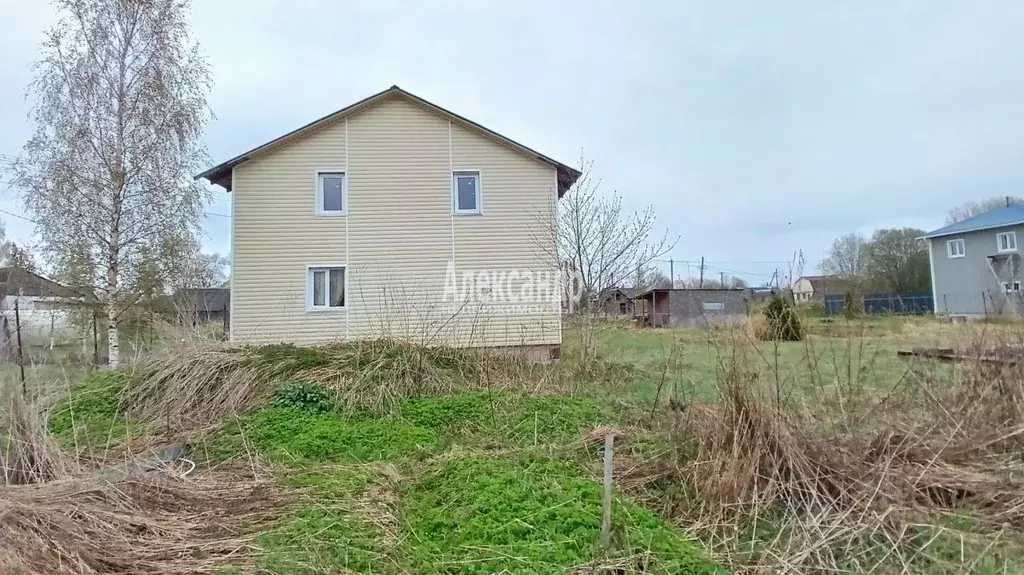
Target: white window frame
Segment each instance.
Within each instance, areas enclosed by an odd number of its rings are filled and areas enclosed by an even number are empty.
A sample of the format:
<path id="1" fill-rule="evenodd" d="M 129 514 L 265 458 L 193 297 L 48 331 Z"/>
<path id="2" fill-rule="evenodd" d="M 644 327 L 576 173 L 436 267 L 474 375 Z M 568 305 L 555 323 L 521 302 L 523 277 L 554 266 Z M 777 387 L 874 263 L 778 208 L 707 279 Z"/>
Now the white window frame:
<path id="1" fill-rule="evenodd" d="M 346 170 L 338 168 L 322 168 L 314 170 L 315 201 L 315 215 L 322 217 L 336 217 L 347 216 L 348 204 L 348 175 Z M 322 181 L 324 175 L 340 175 L 342 179 L 342 210 L 327 210 L 323 209 L 324 201 Z"/>
<path id="2" fill-rule="evenodd" d="M 960 239 L 947 240 L 947 254 L 949 258 L 960 258 L 965 257 L 965 240 L 961 237 Z M 953 249 L 957 244 L 960 248 L 959 251 Z"/>
<path id="3" fill-rule="evenodd" d="M 306 311 L 320 313 L 342 311 L 348 309 L 350 292 L 349 287 L 349 273 L 347 264 L 341 263 L 332 263 L 328 264 L 310 264 L 305 267 L 307 289 L 306 290 Z M 345 294 L 344 304 L 341 306 L 332 306 L 328 305 L 318 306 L 314 306 L 314 286 L 313 279 L 315 271 L 328 271 L 332 269 L 344 269 L 344 283 L 343 287 Z M 325 302 L 330 302 L 330 297 L 329 287 L 330 285 L 329 273 L 325 274 Z"/>
<path id="4" fill-rule="evenodd" d="M 1017 252 L 1017 244 L 1015 231 L 1010 231 L 996 234 L 997 246 L 997 251 L 1000 253 Z M 1012 248 L 1003 249 L 1002 244 L 1002 238 L 1012 238 L 1012 242 L 1013 244 Z"/>
<path id="5" fill-rule="evenodd" d="M 483 195 L 483 179 L 481 170 L 477 169 L 454 169 L 452 172 L 451 182 L 452 200 L 452 206 L 453 214 L 458 215 L 482 215 Z M 476 176 L 476 208 L 471 210 L 464 210 L 459 208 L 458 201 L 458 187 L 457 185 L 458 177 Z"/>
<path id="6" fill-rule="evenodd" d="M 1004 293 L 1020 293 L 1021 283 L 1018 279 L 1018 281 L 1008 282 L 1000 282 L 1000 284 Z"/>

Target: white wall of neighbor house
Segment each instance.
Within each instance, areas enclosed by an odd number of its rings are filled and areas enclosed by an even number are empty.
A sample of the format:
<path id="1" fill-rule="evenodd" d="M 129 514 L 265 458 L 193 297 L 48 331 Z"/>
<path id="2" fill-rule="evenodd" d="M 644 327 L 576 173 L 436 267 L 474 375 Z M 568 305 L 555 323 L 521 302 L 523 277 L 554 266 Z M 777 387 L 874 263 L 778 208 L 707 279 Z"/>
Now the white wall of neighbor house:
<path id="1" fill-rule="evenodd" d="M 538 228 L 554 221 L 556 169 L 398 95 L 236 166 L 234 173 L 232 340 L 238 344 L 288 342 L 304 344 L 339 340 L 390 337 L 430 343 L 491 346 L 561 343 L 560 307 L 556 304 L 512 315 L 499 307 L 508 302 L 468 303 L 443 299 L 451 261 L 460 290 L 464 272 L 523 270 L 557 273 L 550 249 L 540 249 Z M 346 265 L 345 308 L 308 310 L 308 267 Z M 347 187 L 346 215 L 318 216 L 316 209 L 316 170 L 344 171 Z M 481 214 L 453 214 L 452 172 L 462 170 L 480 171 Z"/>
<path id="2" fill-rule="evenodd" d="M 798 303 L 809 302 L 813 297 L 814 293 L 813 286 L 809 280 L 802 278 L 793 284 L 794 300 Z"/>
<path id="3" fill-rule="evenodd" d="M 16 300 L 18 307 L 17 318 L 20 322 L 23 337 L 42 340 L 48 339 L 52 336 L 60 340 L 64 340 L 78 335 L 70 320 L 70 305 L 62 303 L 60 299 L 34 296 L 26 296 L 6 295 L 0 301 L 0 311 L 7 319 L 12 334 L 14 333 L 16 315 L 14 309 Z"/>

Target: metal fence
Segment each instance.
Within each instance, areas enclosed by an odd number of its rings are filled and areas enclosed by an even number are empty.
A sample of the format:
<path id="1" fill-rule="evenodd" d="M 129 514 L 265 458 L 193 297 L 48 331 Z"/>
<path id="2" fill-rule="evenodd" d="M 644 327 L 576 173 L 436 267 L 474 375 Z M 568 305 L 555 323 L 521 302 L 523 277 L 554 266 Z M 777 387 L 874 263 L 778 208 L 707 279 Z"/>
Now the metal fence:
<path id="1" fill-rule="evenodd" d="M 854 312 L 872 315 L 884 315 L 888 314 L 903 315 L 928 315 L 934 313 L 934 301 L 931 293 L 873 293 L 855 297 L 853 308 Z M 825 311 L 828 316 L 842 315 L 847 306 L 845 294 L 825 294 Z"/>

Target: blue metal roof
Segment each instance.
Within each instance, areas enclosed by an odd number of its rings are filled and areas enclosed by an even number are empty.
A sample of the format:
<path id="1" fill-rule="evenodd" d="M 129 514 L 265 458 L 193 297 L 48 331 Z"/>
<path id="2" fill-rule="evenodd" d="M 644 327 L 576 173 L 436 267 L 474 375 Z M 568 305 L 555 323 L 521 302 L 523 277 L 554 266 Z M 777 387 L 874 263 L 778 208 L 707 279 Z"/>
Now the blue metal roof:
<path id="1" fill-rule="evenodd" d="M 983 230 L 1015 225 L 1024 224 L 1024 204 L 1012 204 L 1011 205 L 994 209 L 984 213 L 930 232 L 922 237 L 930 238 Z"/>

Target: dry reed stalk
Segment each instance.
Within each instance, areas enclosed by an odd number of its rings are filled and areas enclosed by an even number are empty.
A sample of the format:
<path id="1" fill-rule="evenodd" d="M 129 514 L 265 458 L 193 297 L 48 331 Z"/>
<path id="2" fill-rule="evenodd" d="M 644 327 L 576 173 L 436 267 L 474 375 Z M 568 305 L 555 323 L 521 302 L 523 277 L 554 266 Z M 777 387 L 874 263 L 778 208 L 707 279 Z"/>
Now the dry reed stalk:
<path id="1" fill-rule="evenodd" d="M 138 368 L 138 384 L 127 389 L 124 400 L 133 418 L 140 421 L 159 422 L 173 420 L 188 428 L 206 423 L 220 421 L 234 414 L 248 411 L 265 404 L 280 380 L 273 373 L 270 367 L 253 362 L 246 354 L 232 351 L 222 345 L 205 345 L 165 351 Z"/>
<path id="2" fill-rule="evenodd" d="M 31 575 L 161 573 L 213 573 L 242 562 L 257 552 L 252 543 L 255 531 L 269 520 L 281 501 L 279 495 L 268 485 L 258 481 L 222 481 L 210 476 L 194 481 L 173 480 L 159 473 L 149 473 L 109 480 L 96 475 L 55 480 L 45 483 L 0 488 L 0 522 L 5 526 L 0 532 L 0 572 Z"/>
<path id="3" fill-rule="evenodd" d="M 19 390 L 0 381 L 0 386 L 5 390 L 0 396 L 0 477 L 0 486 L 45 482 L 55 478 L 64 477 L 81 471 L 78 462 L 66 454 L 47 431 L 45 419 L 38 404 L 26 402 Z"/>
<path id="4" fill-rule="evenodd" d="M 836 381 L 821 395 L 813 390 L 827 388 L 816 381 L 803 402 L 780 400 L 777 374 L 762 372 L 773 363 L 759 351 L 720 352 L 719 392 L 722 400 L 716 405 L 671 406 L 673 452 L 639 461 L 626 461 L 617 471 L 619 484 L 646 503 L 657 508 L 706 543 L 714 557 L 743 572 L 816 572 L 919 571 L 922 563 L 946 561 L 929 550 L 944 543 L 940 517 L 970 513 L 977 529 L 1024 545 L 1024 466 L 1018 457 L 1024 435 L 1024 369 L 992 367 L 981 362 L 952 370 L 911 367 L 898 386 L 878 397 L 854 382 Z M 960 534 L 963 559 L 949 568 L 962 572 L 991 548 L 990 541 L 969 541 Z M 686 487 L 689 497 L 671 498 L 661 487 L 667 479 Z M 852 365 L 849 374 L 859 380 L 862 366 Z"/>

